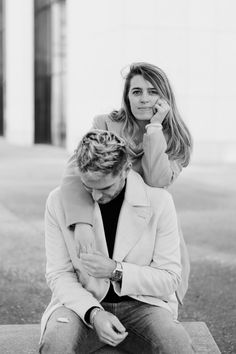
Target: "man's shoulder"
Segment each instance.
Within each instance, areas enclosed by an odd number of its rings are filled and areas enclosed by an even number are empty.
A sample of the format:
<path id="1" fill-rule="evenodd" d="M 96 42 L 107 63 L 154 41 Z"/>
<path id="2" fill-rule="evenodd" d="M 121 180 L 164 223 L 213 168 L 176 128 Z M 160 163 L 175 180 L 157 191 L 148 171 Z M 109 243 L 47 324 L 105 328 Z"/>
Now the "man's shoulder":
<path id="1" fill-rule="evenodd" d="M 172 202 L 172 197 L 171 195 L 166 189 L 162 188 L 149 186 L 149 185 L 145 183 L 144 179 L 140 176 L 140 174 L 132 170 L 129 176 L 129 179 L 130 177 L 132 183 L 130 184 L 137 190 L 142 189 L 145 193 L 147 199 L 151 205 L 160 205 L 160 204 Z"/>
<path id="2" fill-rule="evenodd" d="M 171 203 L 172 205 L 173 203 L 173 199 L 171 195 L 166 189 L 157 187 L 152 187 L 148 185 L 145 182 L 145 185 L 148 197 L 152 205 L 156 207 L 169 207 Z"/>

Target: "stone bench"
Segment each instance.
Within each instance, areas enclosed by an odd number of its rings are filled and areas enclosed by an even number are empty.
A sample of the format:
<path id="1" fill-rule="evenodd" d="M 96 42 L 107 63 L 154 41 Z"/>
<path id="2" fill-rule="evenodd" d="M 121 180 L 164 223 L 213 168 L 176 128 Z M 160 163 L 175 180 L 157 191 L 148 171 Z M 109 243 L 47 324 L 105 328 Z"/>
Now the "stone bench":
<path id="1" fill-rule="evenodd" d="M 0 325 L 0 354 L 33 354 L 38 353 L 38 345 L 40 330 L 40 326 L 37 324 L 33 324 L 27 325 Z M 183 322 L 184 327 L 188 332 L 192 339 L 196 354 L 219 354 L 220 351 L 207 327 L 204 322 Z M 95 353 L 100 354 L 116 354 L 120 353 L 117 349 L 106 346 Z"/>

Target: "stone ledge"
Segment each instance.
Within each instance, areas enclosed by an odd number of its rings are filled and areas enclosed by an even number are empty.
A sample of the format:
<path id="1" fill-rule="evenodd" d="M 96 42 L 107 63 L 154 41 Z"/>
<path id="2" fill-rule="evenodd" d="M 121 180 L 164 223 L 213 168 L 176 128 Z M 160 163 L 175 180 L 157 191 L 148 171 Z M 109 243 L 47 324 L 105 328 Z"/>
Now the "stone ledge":
<path id="1" fill-rule="evenodd" d="M 28 324 L 24 325 L 0 325 L 0 353 L 5 354 L 34 354 L 38 353 L 38 344 L 40 332 L 40 326 L 37 324 Z M 184 322 L 182 323 L 192 339 L 196 354 L 220 354 L 220 351 L 213 338 L 209 330 L 204 322 Z M 116 349 L 109 347 L 100 349 L 97 353 L 102 354 L 116 354 L 121 353 Z"/>

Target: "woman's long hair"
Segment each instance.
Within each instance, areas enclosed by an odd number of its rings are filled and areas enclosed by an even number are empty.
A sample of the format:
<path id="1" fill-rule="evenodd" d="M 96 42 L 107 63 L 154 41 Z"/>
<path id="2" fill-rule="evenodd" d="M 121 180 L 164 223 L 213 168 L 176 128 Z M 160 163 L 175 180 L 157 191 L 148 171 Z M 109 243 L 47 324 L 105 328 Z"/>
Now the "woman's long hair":
<path id="1" fill-rule="evenodd" d="M 122 106 L 120 110 L 111 112 L 110 116 L 115 121 L 123 121 L 124 123 L 122 135 L 131 147 L 134 143 L 134 137 L 138 135 L 139 127 L 136 119 L 132 114 L 128 96 L 130 87 L 130 82 L 133 77 L 137 75 L 141 75 L 146 80 L 150 82 L 154 86 L 157 91 L 159 96 L 167 101 L 170 107 L 170 110 L 162 123 L 164 136 L 167 137 L 167 147 L 166 152 L 170 160 L 179 160 L 182 166 L 186 167 L 189 162 L 192 149 L 192 137 L 186 125 L 182 119 L 176 105 L 174 94 L 167 77 L 161 69 L 151 64 L 145 63 L 133 63 L 130 67 L 127 76 L 125 77 L 125 81 L 122 100 Z"/>

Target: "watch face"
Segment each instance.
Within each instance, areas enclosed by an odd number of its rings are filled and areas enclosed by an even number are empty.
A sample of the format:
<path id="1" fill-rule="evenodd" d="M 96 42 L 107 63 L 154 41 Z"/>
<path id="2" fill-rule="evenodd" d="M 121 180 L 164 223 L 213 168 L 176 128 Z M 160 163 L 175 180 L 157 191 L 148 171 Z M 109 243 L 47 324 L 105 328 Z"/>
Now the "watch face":
<path id="1" fill-rule="evenodd" d="M 123 272 L 122 265 L 120 262 L 117 262 L 117 265 L 115 269 L 112 274 L 111 281 L 118 281 L 122 279 Z"/>
<path id="2" fill-rule="evenodd" d="M 112 276 L 112 281 L 117 281 L 121 280 L 122 276 L 122 271 L 116 270 L 113 277 Z"/>

